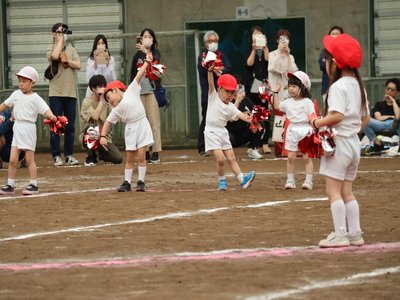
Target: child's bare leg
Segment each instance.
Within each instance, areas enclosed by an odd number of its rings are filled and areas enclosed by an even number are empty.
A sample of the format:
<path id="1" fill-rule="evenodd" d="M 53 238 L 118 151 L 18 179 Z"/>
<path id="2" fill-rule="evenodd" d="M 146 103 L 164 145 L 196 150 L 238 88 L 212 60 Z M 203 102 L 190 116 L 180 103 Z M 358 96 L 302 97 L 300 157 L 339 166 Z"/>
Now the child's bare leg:
<path id="1" fill-rule="evenodd" d="M 213 150 L 213 154 L 215 158 L 217 166 L 217 172 L 220 177 L 225 175 L 224 168 L 225 160 L 225 156 L 222 150 Z"/>
<path id="2" fill-rule="evenodd" d="M 125 169 L 133 169 L 134 165 L 134 162 L 136 154 L 137 151 L 132 151 L 128 150 L 127 152 L 126 150 L 126 160 Z"/>
<path id="3" fill-rule="evenodd" d="M 295 170 L 295 166 L 296 158 L 297 153 L 293 151 L 288 151 L 287 169 L 287 173 L 290 174 L 294 174 Z"/>
<path id="4" fill-rule="evenodd" d="M 18 161 L 20 150 L 13 146 L 11 149 L 10 155 L 10 159 L 8 169 L 8 181 L 13 180 L 14 182 L 13 184 L 7 183 L 14 186 L 16 177 Z"/>
<path id="5" fill-rule="evenodd" d="M 30 150 L 25 150 L 25 157 L 29 173 L 30 180 L 32 181 L 36 181 L 37 179 L 37 167 L 34 158 L 34 152 Z M 34 185 L 36 185 L 35 182 Z"/>
<path id="6" fill-rule="evenodd" d="M 312 159 L 308 157 L 308 154 L 305 154 L 303 157 L 303 159 L 305 163 L 305 170 L 306 174 L 313 174 L 313 163 Z"/>
<path id="7" fill-rule="evenodd" d="M 147 166 L 146 165 L 146 147 L 142 147 L 137 150 L 137 160 L 138 166 L 143 167 Z"/>
<path id="8" fill-rule="evenodd" d="M 242 174 L 242 172 L 237 162 L 236 157 L 234 153 L 233 149 L 227 149 L 229 150 L 224 150 L 224 152 L 226 159 L 227 159 L 234 174 L 237 176 L 241 174 Z"/>

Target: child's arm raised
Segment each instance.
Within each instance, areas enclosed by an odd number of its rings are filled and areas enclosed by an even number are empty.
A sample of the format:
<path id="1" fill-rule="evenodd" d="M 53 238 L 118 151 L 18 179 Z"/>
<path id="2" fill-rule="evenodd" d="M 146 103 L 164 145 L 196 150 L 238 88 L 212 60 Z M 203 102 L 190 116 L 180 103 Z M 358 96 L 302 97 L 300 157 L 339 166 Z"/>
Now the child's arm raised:
<path id="1" fill-rule="evenodd" d="M 151 63 L 153 59 L 152 52 L 151 54 L 150 52 L 146 54 L 146 58 L 143 64 L 139 70 L 138 71 L 134 79 L 139 85 L 142 78 L 145 73 L 146 69 Z"/>
<path id="2" fill-rule="evenodd" d="M 210 95 L 215 89 L 214 83 L 214 79 L 213 72 L 214 68 L 212 65 L 208 70 L 207 74 L 208 82 L 208 88 L 209 86 L 208 94 Z"/>

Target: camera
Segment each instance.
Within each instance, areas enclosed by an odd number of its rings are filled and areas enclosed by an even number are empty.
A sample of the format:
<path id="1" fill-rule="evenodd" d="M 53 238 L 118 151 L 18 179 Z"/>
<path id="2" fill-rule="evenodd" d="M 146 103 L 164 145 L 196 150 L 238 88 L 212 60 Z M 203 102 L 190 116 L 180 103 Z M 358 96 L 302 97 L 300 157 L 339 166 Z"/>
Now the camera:
<path id="1" fill-rule="evenodd" d="M 63 34 L 72 34 L 72 31 L 68 29 L 63 28 Z"/>
<path id="2" fill-rule="evenodd" d="M 142 37 L 141 36 L 137 36 L 136 39 L 136 44 L 142 44 Z"/>

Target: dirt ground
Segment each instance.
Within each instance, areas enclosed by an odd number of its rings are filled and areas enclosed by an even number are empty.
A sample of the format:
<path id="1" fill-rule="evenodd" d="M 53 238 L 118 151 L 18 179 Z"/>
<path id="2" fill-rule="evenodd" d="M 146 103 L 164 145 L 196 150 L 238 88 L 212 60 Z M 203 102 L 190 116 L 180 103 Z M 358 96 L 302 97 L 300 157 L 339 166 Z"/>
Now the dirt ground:
<path id="1" fill-rule="evenodd" d="M 357 179 L 354 184 L 355 194 L 360 204 L 362 228 L 365 234 L 366 246 L 321 250 L 315 245 L 333 229 L 328 200 L 326 200 L 324 178 L 318 174 L 319 160 L 314 160 L 314 190 L 304 191 L 299 188 L 305 176 L 303 163 L 298 160 L 296 177 L 298 189 L 287 191 L 283 189 L 286 176 L 286 161 L 274 159 L 273 155 L 265 155 L 262 161 L 247 160 L 245 148 L 235 150 L 242 171 L 256 170 L 257 175 L 252 188 L 243 191 L 227 165 L 228 191 L 216 191 L 217 177 L 213 157 L 198 157 L 196 150 L 170 150 L 161 152 L 161 164 L 147 166 L 146 192 L 117 193 L 116 189 L 123 181 L 124 165 L 99 164 L 93 167 L 53 167 L 49 154 L 37 154 L 40 195 L 22 197 L 21 192 L 28 181 L 27 169 L 18 169 L 18 189 L 15 195 L 0 197 L 0 299 L 323 299 L 400 299 L 400 158 L 362 158 Z M 6 181 L 8 171 L 4 169 L 0 171 L 2 182 Z M 133 182 L 137 180 L 137 170 L 134 169 Z M 84 154 L 78 153 L 77 157 L 83 162 Z"/>

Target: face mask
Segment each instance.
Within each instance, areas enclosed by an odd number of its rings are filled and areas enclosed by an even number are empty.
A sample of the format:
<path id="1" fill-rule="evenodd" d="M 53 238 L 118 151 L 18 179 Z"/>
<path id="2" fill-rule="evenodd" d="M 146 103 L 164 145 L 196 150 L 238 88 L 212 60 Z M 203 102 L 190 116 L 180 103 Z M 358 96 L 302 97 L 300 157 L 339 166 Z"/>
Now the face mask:
<path id="1" fill-rule="evenodd" d="M 216 52 L 218 49 L 218 43 L 214 42 L 209 44 L 208 45 L 208 50 L 212 52 Z"/>
<path id="2" fill-rule="evenodd" d="M 106 49 L 105 44 L 100 44 L 98 45 L 97 46 L 98 51 L 99 50 L 103 50 Z"/>
<path id="3" fill-rule="evenodd" d="M 64 42 L 66 42 L 68 38 L 68 35 L 67 34 L 63 34 L 64 40 Z"/>
<path id="4" fill-rule="evenodd" d="M 151 39 L 143 39 L 143 40 L 142 42 L 145 48 L 150 49 L 153 43 Z"/>

